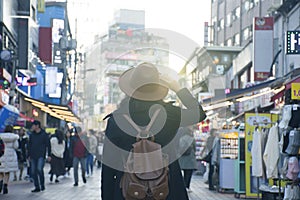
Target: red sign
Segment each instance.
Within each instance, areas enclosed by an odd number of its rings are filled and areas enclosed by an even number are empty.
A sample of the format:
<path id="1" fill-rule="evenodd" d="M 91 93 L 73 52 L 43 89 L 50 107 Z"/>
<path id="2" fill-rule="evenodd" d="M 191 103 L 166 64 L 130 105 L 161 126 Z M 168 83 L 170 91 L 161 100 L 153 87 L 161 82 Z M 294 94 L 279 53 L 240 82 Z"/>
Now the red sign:
<path id="1" fill-rule="evenodd" d="M 273 21 L 273 17 L 255 17 L 254 21 L 255 29 L 253 30 L 273 30 L 273 26 L 274 22 Z"/>
<path id="2" fill-rule="evenodd" d="M 259 81 L 261 81 L 266 80 L 269 76 L 269 72 L 254 72 L 254 80 Z"/>

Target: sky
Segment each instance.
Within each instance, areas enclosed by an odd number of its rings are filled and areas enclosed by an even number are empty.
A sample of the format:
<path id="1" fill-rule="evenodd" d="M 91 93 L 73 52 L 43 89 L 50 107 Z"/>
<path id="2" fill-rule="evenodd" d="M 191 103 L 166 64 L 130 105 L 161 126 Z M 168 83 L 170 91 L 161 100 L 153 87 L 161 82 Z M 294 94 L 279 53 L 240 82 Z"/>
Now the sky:
<path id="1" fill-rule="evenodd" d="M 210 22 L 210 4 L 211 0 L 184 0 L 186 1 L 179 0 L 175 1 L 167 0 L 154 0 L 148 1 L 142 0 L 108 0 L 104 2 L 100 0 L 68 0 L 68 10 L 70 23 L 73 34 L 77 35 L 78 45 L 86 45 L 92 42 L 95 34 L 103 35 L 107 33 L 108 27 L 113 19 L 115 11 L 120 9 L 145 10 L 145 25 L 146 29 L 152 28 L 157 29 L 166 29 L 182 35 L 193 41 L 199 46 L 203 46 L 204 40 L 204 21 Z"/>

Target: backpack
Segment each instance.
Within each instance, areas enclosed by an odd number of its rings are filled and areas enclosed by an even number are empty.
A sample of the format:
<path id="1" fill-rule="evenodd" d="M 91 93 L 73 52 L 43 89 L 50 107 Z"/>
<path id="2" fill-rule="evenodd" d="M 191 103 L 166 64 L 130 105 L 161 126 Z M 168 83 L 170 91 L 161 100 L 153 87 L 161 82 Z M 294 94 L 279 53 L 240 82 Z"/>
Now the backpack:
<path id="1" fill-rule="evenodd" d="M 5 146 L 4 142 L 1 138 L 0 136 L 0 156 L 1 158 L 4 154 L 5 150 Z"/>
<path id="2" fill-rule="evenodd" d="M 141 130 L 133 121 L 128 115 L 124 115 L 128 122 L 138 131 L 137 137 L 137 142 L 132 145 L 133 147 L 130 152 L 126 162 L 124 166 L 124 173 L 122 177 L 120 182 L 120 186 L 122 190 L 123 197 L 127 200 L 165 200 L 169 193 L 169 187 L 168 183 L 169 177 L 169 171 L 168 164 L 169 162 L 167 154 L 162 153 L 161 145 L 155 142 L 154 136 L 149 130 L 158 114 L 160 110 L 159 108 L 154 114 L 150 122 L 147 126 L 145 130 Z"/>

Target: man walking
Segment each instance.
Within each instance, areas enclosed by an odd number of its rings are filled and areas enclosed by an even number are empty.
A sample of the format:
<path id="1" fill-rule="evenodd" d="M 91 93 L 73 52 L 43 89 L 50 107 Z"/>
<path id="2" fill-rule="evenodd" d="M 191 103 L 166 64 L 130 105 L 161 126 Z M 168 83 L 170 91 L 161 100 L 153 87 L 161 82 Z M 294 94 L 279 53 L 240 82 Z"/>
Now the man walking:
<path id="1" fill-rule="evenodd" d="M 34 183 L 35 189 L 31 191 L 34 192 L 39 192 L 45 190 L 45 186 L 44 167 L 46 155 L 47 150 L 48 152 L 48 161 L 52 160 L 51 159 L 50 154 L 51 156 L 51 149 L 49 137 L 47 133 L 41 128 L 41 124 L 39 120 L 35 120 L 32 124 L 31 130 L 32 132 L 29 137 L 28 150 L 28 158 L 30 162 L 31 166 L 31 173 Z"/>
<path id="2" fill-rule="evenodd" d="M 71 146 L 70 151 L 71 149 L 71 154 L 73 157 L 73 161 L 74 181 L 74 185 L 72 186 L 78 186 L 78 171 L 79 161 L 81 166 L 81 171 L 83 183 L 86 183 L 86 179 L 85 175 L 86 169 L 86 160 L 88 153 L 87 146 L 88 148 L 89 144 L 88 138 L 85 132 L 84 133 L 80 127 L 76 127 L 75 130 L 75 135 L 71 137 Z"/>

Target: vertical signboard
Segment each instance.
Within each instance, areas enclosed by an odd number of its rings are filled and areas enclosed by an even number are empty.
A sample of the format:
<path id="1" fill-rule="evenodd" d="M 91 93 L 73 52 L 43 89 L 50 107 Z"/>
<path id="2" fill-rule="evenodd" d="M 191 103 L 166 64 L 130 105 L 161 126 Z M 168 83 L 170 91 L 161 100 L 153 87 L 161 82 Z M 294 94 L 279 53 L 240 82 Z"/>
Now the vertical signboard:
<path id="1" fill-rule="evenodd" d="M 39 56 L 41 60 L 42 61 L 46 64 L 51 64 L 52 62 L 52 31 L 51 27 L 40 27 L 39 30 Z"/>
<path id="2" fill-rule="evenodd" d="M 274 22 L 273 21 L 273 17 L 255 17 L 254 20 L 253 27 L 254 25 L 253 44 L 253 56 L 254 76 L 254 80 L 257 81 L 262 81 L 267 79 L 269 75 L 270 69 L 272 63 L 273 57 L 273 26 Z"/>
<path id="3" fill-rule="evenodd" d="M 287 31 L 286 38 L 286 54 L 300 54 L 300 31 Z"/>
<path id="4" fill-rule="evenodd" d="M 57 85 L 57 67 L 48 67 L 46 68 L 45 79 L 45 93 L 47 94 L 56 93 Z"/>
<path id="5" fill-rule="evenodd" d="M 18 41 L 18 56 L 19 62 L 18 69 L 28 69 L 28 60 L 29 44 L 28 46 L 29 36 L 28 19 L 26 18 L 19 18 L 18 21 L 18 36 L 19 34 Z"/>
<path id="6" fill-rule="evenodd" d="M 37 5 L 38 9 L 38 12 L 43 13 L 45 12 L 45 0 L 38 0 L 38 7 Z"/>

